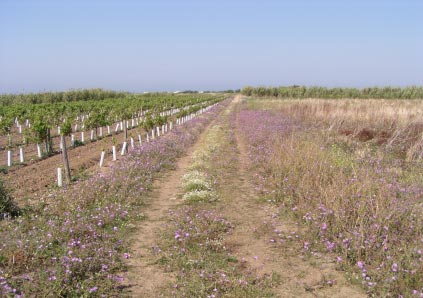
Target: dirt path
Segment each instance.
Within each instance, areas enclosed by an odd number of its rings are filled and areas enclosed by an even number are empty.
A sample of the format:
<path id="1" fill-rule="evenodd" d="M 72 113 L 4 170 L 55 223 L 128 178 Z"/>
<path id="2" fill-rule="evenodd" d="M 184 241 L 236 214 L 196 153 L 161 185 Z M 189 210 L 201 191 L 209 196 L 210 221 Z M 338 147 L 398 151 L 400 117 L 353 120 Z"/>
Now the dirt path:
<path id="1" fill-rule="evenodd" d="M 239 259 L 245 260 L 248 264 L 259 276 L 276 274 L 280 276 L 281 284 L 274 290 L 278 297 L 346 297 L 350 298 L 367 296 L 359 289 L 351 286 L 345 279 L 343 273 L 335 270 L 335 264 L 329 260 L 313 258 L 313 260 L 305 260 L 298 250 L 298 243 L 286 242 L 282 244 L 273 242 L 271 237 L 272 231 L 276 226 L 279 231 L 296 236 L 299 227 L 292 223 L 274 220 L 277 211 L 275 206 L 257 200 L 253 185 L 249 182 L 251 175 L 247 170 L 248 164 L 247 148 L 240 134 L 238 126 L 235 131 L 236 146 L 233 151 L 237 156 L 238 164 L 234 173 L 221 187 L 225 206 L 222 210 L 223 214 L 235 225 L 235 229 L 227 242 Z M 243 98 L 239 97 L 234 100 L 235 110 Z"/>
<path id="2" fill-rule="evenodd" d="M 276 206 L 257 200 L 256 192 L 250 180 L 252 174 L 248 172 L 248 159 L 246 146 L 241 136 L 235 119 L 234 141 L 232 145 L 228 146 L 223 158 L 234 163 L 227 167 L 213 169 L 221 172 L 222 180 L 219 187 L 220 203 L 209 208 L 217 208 L 235 227 L 232 233 L 226 237 L 225 244 L 236 257 L 244 262 L 251 271 L 259 277 L 277 275 L 280 281 L 277 286 L 273 289 L 277 297 L 344 297 L 353 298 L 367 296 L 357 287 L 353 287 L 346 280 L 343 273 L 335 270 L 335 264 L 328 259 L 322 258 L 305 259 L 298 248 L 298 242 L 275 243 L 271 241 L 271 236 L 275 227 L 288 235 L 296 235 L 299 228 L 294 223 L 284 222 L 274 217 L 277 212 Z M 129 270 L 126 280 L 129 293 L 132 297 L 166 297 L 164 288 L 176 283 L 176 272 L 166 272 L 163 266 L 157 264 L 158 254 L 157 245 L 160 241 L 160 231 L 166 229 L 168 210 L 180 205 L 181 201 L 177 199 L 183 191 L 181 187 L 181 178 L 187 171 L 192 159 L 192 153 L 202 146 L 208 129 L 214 125 L 215 119 L 202 134 L 196 143 L 178 163 L 175 171 L 169 172 L 155 182 L 153 194 L 147 203 L 145 214 L 146 220 L 140 223 L 136 228 L 136 232 L 132 238 L 132 257 L 128 260 Z M 236 113 L 242 98 L 238 97 L 217 117 L 227 117 L 227 128 L 229 132 L 229 121 L 231 113 Z"/>
<path id="3" fill-rule="evenodd" d="M 186 172 L 191 163 L 192 155 L 202 143 L 208 129 L 214 124 L 213 120 L 204 130 L 196 142 L 188 151 L 177 163 L 175 171 L 168 172 L 154 182 L 152 194 L 146 203 L 144 216 L 147 218 L 136 227 L 136 231 L 132 236 L 132 245 L 131 247 L 132 255 L 128 262 L 129 269 L 127 275 L 126 282 L 126 286 L 130 295 L 133 297 L 153 298 L 166 297 L 160 294 L 162 288 L 166 287 L 176 279 L 173 272 L 165 272 L 163 268 L 155 263 L 157 258 L 157 245 L 160 240 L 160 231 L 167 226 L 168 210 L 182 203 L 178 196 L 183 193 L 181 182 L 181 178 Z"/>

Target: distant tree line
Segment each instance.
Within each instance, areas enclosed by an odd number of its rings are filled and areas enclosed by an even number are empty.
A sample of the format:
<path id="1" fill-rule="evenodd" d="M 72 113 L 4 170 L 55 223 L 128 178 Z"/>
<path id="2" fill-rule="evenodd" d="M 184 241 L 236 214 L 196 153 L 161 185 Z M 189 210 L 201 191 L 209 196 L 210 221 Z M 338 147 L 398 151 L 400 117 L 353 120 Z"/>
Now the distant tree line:
<path id="1" fill-rule="evenodd" d="M 62 92 L 48 92 L 40 93 L 18 94 L 6 94 L 0 95 L 0 104 L 7 106 L 17 104 L 32 104 L 51 103 L 68 102 L 79 101 L 100 100 L 125 97 L 129 93 L 122 92 L 118 92 L 100 89 L 84 89 L 82 90 L 73 90 Z"/>
<path id="2" fill-rule="evenodd" d="M 364 99 L 423 99 L 423 87 L 412 86 L 403 88 L 395 87 L 373 87 L 360 89 L 354 88 L 335 88 L 315 87 L 295 86 L 267 87 L 256 87 L 246 86 L 241 90 L 242 94 L 249 96 L 288 98 L 317 98 L 334 99 L 341 98 Z"/>

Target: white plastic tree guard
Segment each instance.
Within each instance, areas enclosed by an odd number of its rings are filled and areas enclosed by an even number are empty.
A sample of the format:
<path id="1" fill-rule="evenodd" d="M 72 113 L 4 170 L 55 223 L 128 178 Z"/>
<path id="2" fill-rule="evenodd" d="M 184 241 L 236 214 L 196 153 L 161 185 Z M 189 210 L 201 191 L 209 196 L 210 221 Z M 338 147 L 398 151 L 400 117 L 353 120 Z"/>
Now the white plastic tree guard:
<path id="1" fill-rule="evenodd" d="M 22 147 L 19 148 L 19 152 L 20 162 L 23 163 L 24 163 L 24 152 Z"/>
<path id="2" fill-rule="evenodd" d="M 42 158 L 42 154 L 40 145 L 38 144 L 36 144 L 37 148 L 37 154 L 39 158 Z"/>
<path id="3" fill-rule="evenodd" d="M 64 186 L 63 185 L 63 179 L 62 172 L 62 168 L 58 167 L 60 168 L 57 168 L 57 185 L 60 187 Z"/>
<path id="4" fill-rule="evenodd" d="M 124 142 L 122 147 L 121 154 L 123 156 L 125 154 L 127 145 L 127 142 Z"/>
<path id="5" fill-rule="evenodd" d="M 116 161 L 117 160 L 116 147 L 117 146 L 112 146 L 112 149 L 113 161 Z"/>
<path id="6" fill-rule="evenodd" d="M 104 163 L 105 153 L 107 152 L 103 151 L 102 150 L 101 154 L 99 166 L 102 167 Z"/>
<path id="7" fill-rule="evenodd" d="M 7 166 L 10 167 L 12 166 L 12 152 L 13 151 L 9 150 L 7 152 Z"/>

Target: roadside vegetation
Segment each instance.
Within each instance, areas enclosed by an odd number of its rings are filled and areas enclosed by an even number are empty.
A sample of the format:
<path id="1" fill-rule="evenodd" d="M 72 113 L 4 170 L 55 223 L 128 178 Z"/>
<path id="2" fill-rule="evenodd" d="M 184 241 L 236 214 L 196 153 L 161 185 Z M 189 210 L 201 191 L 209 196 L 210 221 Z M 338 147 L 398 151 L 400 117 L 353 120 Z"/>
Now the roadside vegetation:
<path id="1" fill-rule="evenodd" d="M 260 87 L 255 87 L 247 86 L 242 89 L 242 94 L 247 96 L 266 97 L 273 97 L 295 99 L 302 98 L 300 99 L 309 98 L 340 99 L 344 98 L 353 99 L 423 99 L 423 87 L 412 86 L 403 88 L 395 87 L 372 87 L 360 89 L 354 88 L 336 88 L 314 87 L 310 87 L 295 85 L 293 86 L 269 87 L 262 86 Z"/>
<path id="2" fill-rule="evenodd" d="M 263 199 L 280 206 L 279 219 L 290 218 L 301 224 L 305 229 L 301 238 L 303 251 L 312 255 L 327 253 L 343 268 L 349 272 L 351 281 L 357 281 L 365 288 L 370 297 L 419 297 L 423 292 L 422 249 L 423 236 L 421 227 L 423 223 L 421 199 L 423 192 L 423 177 L 420 170 L 420 151 L 415 149 L 420 141 L 421 130 L 416 128 L 420 122 L 420 102 L 374 100 L 370 101 L 281 100 L 250 100 L 240 115 L 240 126 L 247 141 L 255 175 L 256 186 L 261 192 Z M 364 129 L 373 131 L 364 137 Z M 351 133 L 344 133 L 347 128 Z"/>

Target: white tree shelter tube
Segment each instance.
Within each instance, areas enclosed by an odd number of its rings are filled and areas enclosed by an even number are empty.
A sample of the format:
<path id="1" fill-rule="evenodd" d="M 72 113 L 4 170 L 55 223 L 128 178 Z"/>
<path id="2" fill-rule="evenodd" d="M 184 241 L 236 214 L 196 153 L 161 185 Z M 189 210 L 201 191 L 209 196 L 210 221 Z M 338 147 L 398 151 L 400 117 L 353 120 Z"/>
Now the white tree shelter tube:
<path id="1" fill-rule="evenodd" d="M 38 144 L 36 144 L 37 148 L 37 154 L 39 158 L 42 158 L 42 154 L 40 145 Z"/>
<path id="2" fill-rule="evenodd" d="M 63 184 L 62 169 L 63 168 L 57 168 L 57 184 L 60 188 L 61 186 L 62 188 Z"/>
<path id="3" fill-rule="evenodd" d="M 127 142 L 124 142 L 122 147 L 121 154 L 123 156 L 125 154 L 127 145 Z"/>
<path id="4" fill-rule="evenodd" d="M 20 162 L 23 163 L 24 161 L 24 152 L 22 147 L 20 147 L 19 150 L 20 154 L 19 152 L 20 160 Z"/>
<path id="5" fill-rule="evenodd" d="M 12 152 L 13 151 L 9 150 L 7 152 L 7 166 L 10 167 L 12 166 Z"/>
<path id="6" fill-rule="evenodd" d="M 104 163 L 105 153 L 105 151 L 102 151 L 101 153 L 100 164 L 99 162 L 100 167 L 102 167 Z"/>
<path id="7" fill-rule="evenodd" d="M 116 151 L 116 146 L 112 146 L 113 161 L 116 161 L 117 160 Z"/>

